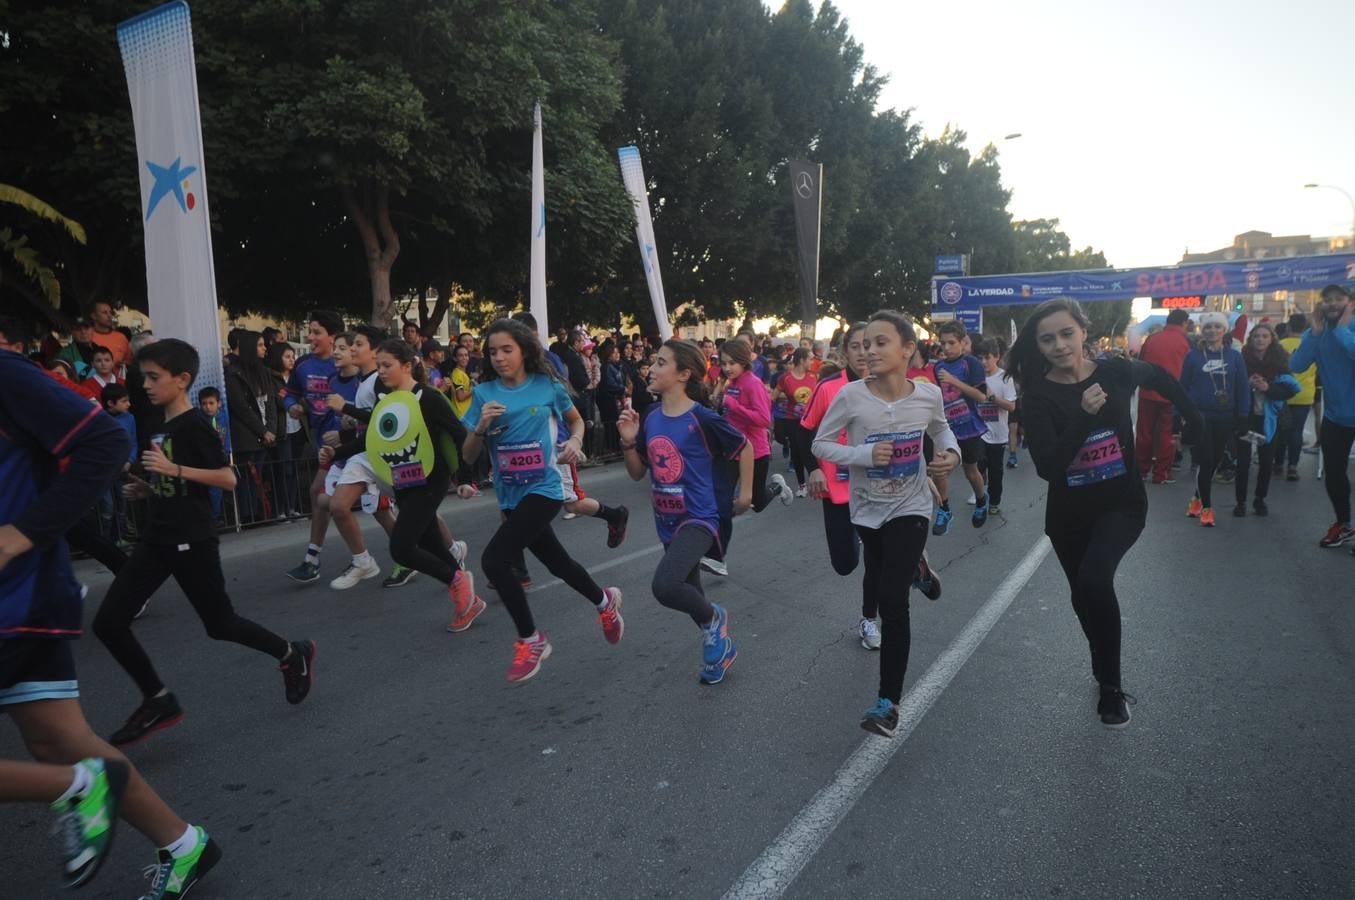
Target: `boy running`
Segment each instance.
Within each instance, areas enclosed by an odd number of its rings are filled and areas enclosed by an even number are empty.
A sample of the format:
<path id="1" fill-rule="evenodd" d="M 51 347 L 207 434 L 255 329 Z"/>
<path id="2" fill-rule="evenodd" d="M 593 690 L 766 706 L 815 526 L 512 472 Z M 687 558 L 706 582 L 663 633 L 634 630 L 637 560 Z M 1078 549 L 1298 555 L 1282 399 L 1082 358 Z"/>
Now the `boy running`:
<path id="1" fill-rule="evenodd" d="M 987 398 L 986 377 L 981 363 L 964 349 L 968 337 L 964 324 L 958 321 L 944 321 L 937 327 L 943 357 L 934 364 L 937 383 L 941 390 L 946 419 L 959 445 L 964 473 L 977 498 L 971 524 L 976 528 L 982 527 L 987 520 L 990 510 L 983 477 L 979 470 L 979 460 L 984 451 L 982 436 L 987 430 L 976 405 Z M 949 472 L 945 475 L 932 478 L 942 503 L 936 510 L 932 533 L 938 536 L 947 534 L 952 516 L 948 503 Z"/>
<path id="2" fill-rule="evenodd" d="M 986 398 L 978 404 L 980 416 L 987 429 L 982 436 L 984 454 L 983 458 L 990 515 L 999 515 L 1003 493 L 1004 463 L 1009 437 L 1009 416 L 1015 410 L 1017 394 L 1013 383 L 998 365 L 1003 351 L 995 339 L 981 341 L 977 349 L 986 377 Z"/>
<path id="3" fill-rule="evenodd" d="M 341 318 L 336 313 L 318 309 L 312 314 L 307 335 L 311 353 L 297 361 L 289 378 L 284 403 L 288 415 L 295 420 L 308 420 L 313 445 L 335 447 L 339 445 L 340 416 L 327 406 L 327 396 L 337 388 L 338 368 L 334 360 L 335 339 L 343 329 Z M 320 554 L 329 522 L 328 507 L 321 503 L 329 466 L 321 464 L 310 485 L 311 515 L 310 541 L 303 562 L 286 573 L 287 577 L 304 583 L 318 580 Z"/>

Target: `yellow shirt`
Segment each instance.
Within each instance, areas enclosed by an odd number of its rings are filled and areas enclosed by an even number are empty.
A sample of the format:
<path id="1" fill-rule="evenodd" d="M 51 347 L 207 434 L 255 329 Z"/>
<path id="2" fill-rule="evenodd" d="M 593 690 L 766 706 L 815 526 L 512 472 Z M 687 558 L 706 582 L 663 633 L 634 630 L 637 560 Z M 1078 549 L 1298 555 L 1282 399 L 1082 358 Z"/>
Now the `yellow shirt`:
<path id="1" fill-rule="evenodd" d="M 1311 364 L 1302 372 L 1292 372 L 1293 375 L 1300 385 L 1300 392 L 1288 400 L 1289 405 L 1313 405 L 1315 398 L 1317 367 Z M 1300 338 L 1291 336 L 1281 339 L 1280 344 L 1291 356 L 1300 344 Z"/>
<path id="2" fill-rule="evenodd" d="M 458 399 L 456 395 L 456 388 L 463 388 L 470 392 L 473 387 L 470 377 L 463 369 L 455 368 L 451 371 L 450 380 L 452 387 L 449 396 L 455 413 L 459 419 L 463 419 L 472 402 L 470 397 L 463 401 Z"/>

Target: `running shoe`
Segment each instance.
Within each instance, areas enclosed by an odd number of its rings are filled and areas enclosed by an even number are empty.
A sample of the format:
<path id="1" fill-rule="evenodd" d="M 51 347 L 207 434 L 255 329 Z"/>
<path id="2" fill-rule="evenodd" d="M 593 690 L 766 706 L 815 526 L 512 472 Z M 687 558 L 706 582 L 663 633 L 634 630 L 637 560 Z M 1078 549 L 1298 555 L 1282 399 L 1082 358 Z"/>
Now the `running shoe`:
<path id="1" fill-rule="evenodd" d="M 1268 507 L 1264 498 L 1258 498 L 1254 498 L 1253 507 L 1255 515 L 1259 517 L 1264 517 L 1268 516 Z"/>
<path id="2" fill-rule="evenodd" d="M 1294 465 L 1287 468 L 1286 481 L 1295 482 L 1299 480 L 1299 474 L 1297 469 Z"/>
<path id="3" fill-rule="evenodd" d="M 1102 724 L 1111 729 L 1122 729 L 1129 723 L 1131 716 L 1128 706 L 1137 702 L 1133 696 L 1126 693 L 1117 687 L 1106 685 L 1101 685 L 1097 711 Z"/>
<path id="4" fill-rule="evenodd" d="M 700 568 L 712 574 L 724 577 L 728 577 L 728 570 L 724 561 L 718 560 L 708 557 L 703 557 L 700 562 Z"/>
<path id="5" fill-rule="evenodd" d="M 468 545 L 466 541 L 458 540 L 454 540 L 450 546 L 449 551 L 459 566 L 464 566 L 468 553 Z"/>
<path id="6" fill-rule="evenodd" d="M 385 578 L 382 582 L 382 588 L 388 588 L 399 587 L 405 585 L 417 574 L 415 570 L 395 564 L 392 569 L 390 575 Z"/>
<path id="7" fill-rule="evenodd" d="M 562 520 L 571 520 L 577 517 L 577 514 L 571 511 L 565 511 L 562 516 Z"/>
<path id="8" fill-rule="evenodd" d="M 1151 480 L 1153 485 L 1168 485 L 1176 483 L 1174 477 L 1170 475 L 1161 478 L 1155 477 Z"/>
<path id="9" fill-rule="evenodd" d="M 62 801 L 54 802 L 51 807 L 58 817 L 53 830 L 64 838 L 63 878 L 66 888 L 78 888 L 90 881 L 102 865 L 111 847 L 118 818 L 118 808 L 128 781 L 130 769 L 124 761 L 99 758 L 85 758 L 75 765 L 88 774 L 91 784 L 81 793 Z"/>
<path id="10" fill-rule="evenodd" d="M 861 722 L 862 729 L 884 737 L 892 737 L 898 726 L 899 719 L 898 706 L 885 698 L 880 697 L 873 706 L 864 713 Z"/>
<path id="11" fill-rule="evenodd" d="M 485 601 L 474 593 L 472 573 L 466 570 L 459 570 L 449 590 L 449 595 L 453 601 L 455 613 L 454 618 L 447 626 L 447 632 L 458 633 L 467 630 L 478 616 L 488 607 Z"/>
<path id="12" fill-rule="evenodd" d="M 972 495 L 966 500 L 966 504 L 972 506 L 976 505 L 977 501 L 977 496 Z"/>
<path id="13" fill-rule="evenodd" d="M 868 650 L 876 651 L 880 649 L 881 643 L 881 633 L 874 620 L 862 617 L 858 629 L 862 647 Z"/>
<path id="14" fill-rule="evenodd" d="M 932 532 L 934 536 L 943 536 L 947 534 L 949 529 L 950 523 L 953 517 L 951 512 L 946 507 L 942 506 L 937 508 L 934 522 L 932 528 Z"/>
<path id="15" fill-rule="evenodd" d="M 1200 515 L 1200 523 L 1202 527 L 1215 527 L 1215 515 L 1212 508 L 1204 508 Z"/>
<path id="16" fill-rule="evenodd" d="M 792 504 L 795 498 L 794 492 L 792 491 L 782 475 L 778 473 L 771 476 L 769 481 L 775 489 L 775 494 L 782 503 L 784 505 L 788 506 Z"/>
<path id="17" fill-rule="evenodd" d="M 1326 534 L 1319 542 L 1319 546 L 1323 548 L 1336 548 L 1355 540 L 1355 529 L 1348 524 L 1335 523 L 1328 530 Z"/>
<path id="18" fill-rule="evenodd" d="M 996 504 L 990 504 L 989 509 L 989 517 L 1001 516 L 1001 509 L 1000 505 Z"/>
<path id="19" fill-rule="evenodd" d="M 373 561 L 370 565 L 363 567 L 350 562 L 341 575 L 330 581 L 330 588 L 337 590 L 346 590 L 355 586 L 362 581 L 381 575 L 381 568 Z"/>
<path id="20" fill-rule="evenodd" d="M 1187 515 L 1190 518 L 1199 518 L 1203 509 L 1203 504 L 1198 496 L 1193 498 L 1188 504 Z"/>
<path id="21" fill-rule="evenodd" d="M 942 596 L 942 582 L 940 576 L 935 570 L 931 570 L 925 559 L 920 559 L 915 574 L 912 586 L 933 602 Z"/>
<path id="22" fill-rule="evenodd" d="M 110 736 L 109 742 L 115 746 L 124 746 L 137 742 L 153 732 L 179 724 L 183 720 L 184 712 L 172 692 L 159 697 L 146 699 L 129 718 L 124 725 Z"/>
<path id="23" fill-rule="evenodd" d="M 607 526 L 608 531 L 607 544 L 608 549 L 614 549 L 620 546 L 624 541 L 626 536 L 629 517 L 629 511 L 625 505 L 617 507 L 615 521 L 608 521 Z"/>
<path id="24" fill-rule="evenodd" d="M 807 488 L 805 485 L 801 485 L 795 492 L 795 498 L 807 498 L 808 494 Z"/>
<path id="25" fill-rule="evenodd" d="M 514 657 L 507 674 L 507 680 L 511 683 L 521 683 L 535 676 L 540 670 L 542 663 L 551 655 L 552 647 L 544 635 L 538 632 L 537 638 L 533 640 L 520 639 L 515 642 Z"/>
<path id="26" fill-rule="evenodd" d="M 1006 466 L 1009 469 L 1014 469 L 1018 468 L 1018 455 L 1013 452 L 1008 455 Z"/>
<path id="27" fill-rule="evenodd" d="M 319 564 L 306 561 L 303 562 L 285 573 L 287 577 L 295 581 L 303 583 L 307 583 L 315 581 L 319 579 Z"/>
<path id="28" fill-rule="evenodd" d="M 981 528 L 986 522 L 990 514 L 989 497 L 986 492 L 981 501 L 981 502 L 976 501 L 976 506 L 971 518 L 972 525 L 976 528 Z"/>
<path id="29" fill-rule="evenodd" d="M 283 674 L 287 702 L 294 705 L 299 704 L 305 700 L 314 683 L 313 667 L 317 649 L 316 642 L 307 640 L 290 643 L 294 652 L 289 661 L 280 663 L 279 669 Z"/>
<path id="30" fill-rule="evenodd" d="M 622 591 L 616 587 L 608 587 L 603 590 L 608 599 L 608 607 L 599 610 L 598 617 L 604 636 L 608 643 L 615 645 L 621 641 L 624 631 L 624 621 L 620 612 L 622 604 Z"/>
<path id="31" fill-rule="evenodd" d="M 198 842 L 194 850 L 176 859 L 168 850 L 159 849 L 156 863 L 145 870 L 145 875 L 153 880 L 150 889 L 139 900 L 159 900 L 184 897 L 189 891 L 221 858 L 220 848 L 201 826 L 193 826 L 197 832 Z"/>
<path id="32" fill-rule="evenodd" d="M 1242 518 L 1247 516 L 1247 510 L 1245 502 L 1238 502 L 1233 509 L 1232 514 L 1235 517 Z"/>
<path id="33" fill-rule="evenodd" d="M 702 627 L 703 653 L 703 665 L 699 680 L 701 684 L 712 685 L 720 683 L 737 656 L 737 648 L 728 635 L 728 616 L 726 610 L 718 604 L 712 604 L 714 615 L 710 622 Z"/>

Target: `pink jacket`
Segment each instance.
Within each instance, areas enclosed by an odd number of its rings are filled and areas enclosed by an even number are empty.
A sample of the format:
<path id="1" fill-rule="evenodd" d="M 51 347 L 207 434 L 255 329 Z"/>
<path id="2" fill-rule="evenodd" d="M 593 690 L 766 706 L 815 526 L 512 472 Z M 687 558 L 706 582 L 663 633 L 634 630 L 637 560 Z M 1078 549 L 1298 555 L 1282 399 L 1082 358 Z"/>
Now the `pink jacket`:
<path id="1" fill-rule="evenodd" d="M 727 384 L 723 395 L 724 413 L 726 419 L 749 440 L 753 447 L 755 460 L 770 455 L 768 431 L 771 424 L 771 412 L 770 395 L 764 383 L 750 371 Z"/>

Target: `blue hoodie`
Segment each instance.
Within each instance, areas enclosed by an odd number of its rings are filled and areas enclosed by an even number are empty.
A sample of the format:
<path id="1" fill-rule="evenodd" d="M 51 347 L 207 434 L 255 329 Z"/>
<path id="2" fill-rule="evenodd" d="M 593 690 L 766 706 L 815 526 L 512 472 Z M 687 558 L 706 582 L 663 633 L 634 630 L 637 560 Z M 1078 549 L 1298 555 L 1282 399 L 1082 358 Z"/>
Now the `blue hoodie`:
<path id="1" fill-rule="evenodd" d="M 1324 389 L 1325 416 L 1345 427 L 1355 427 L 1355 321 L 1342 329 L 1328 324 L 1322 334 L 1315 337 L 1310 329 L 1304 332 L 1299 345 L 1292 355 L 1290 364 L 1291 370 L 1301 372 L 1315 361 Z"/>
<path id="2" fill-rule="evenodd" d="M 1197 347 L 1188 353 L 1183 363 L 1180 379 L 1181 384 L 1204 418 L 1212 421 L 1227 420 L 1246 420 L 1251 410 L 1251 392 L 1246 365 L 1241 353 L 1226 344 L 1221 351 L 1205 351 Z M 1227 395 L 1221 398 L 1217 395 L 1220 391 Z"/>

